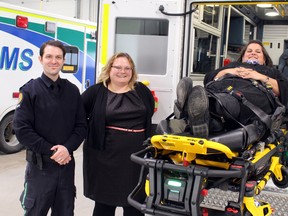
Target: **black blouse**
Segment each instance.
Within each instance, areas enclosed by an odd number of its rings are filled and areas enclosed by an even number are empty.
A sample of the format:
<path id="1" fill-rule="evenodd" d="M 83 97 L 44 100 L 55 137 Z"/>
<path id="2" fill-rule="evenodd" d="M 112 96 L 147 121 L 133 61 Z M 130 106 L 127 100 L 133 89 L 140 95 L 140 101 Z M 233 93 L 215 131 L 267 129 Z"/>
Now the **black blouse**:
<path id="1" fill-rule="evenodd" d="M 120 93 L 122 94 L 115 93 L 108 91 L 107 105 L 106 112 L 106 125 L 119 127 L 133 129 L 141 129 L 145 128 L 145 123 L 146 109 L 142 101 L 135 90 L 132 90 L 125 93 Z"/>

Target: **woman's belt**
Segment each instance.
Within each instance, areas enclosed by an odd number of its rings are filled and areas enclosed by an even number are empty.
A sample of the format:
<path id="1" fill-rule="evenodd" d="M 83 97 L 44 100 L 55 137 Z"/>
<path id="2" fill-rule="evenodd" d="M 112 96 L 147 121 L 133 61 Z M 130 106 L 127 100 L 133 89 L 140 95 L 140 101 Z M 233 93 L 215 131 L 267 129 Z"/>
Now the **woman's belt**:
<path id="1" fill-rule="evenodd" d="M 136 133 L 143 132 L 146 130 L 144 129 L 130 129 L 118 127 L 112 126 L 106 126 L 106 128 L 117 130 L 122 131 L 128 132 L 132 132 Z"/>

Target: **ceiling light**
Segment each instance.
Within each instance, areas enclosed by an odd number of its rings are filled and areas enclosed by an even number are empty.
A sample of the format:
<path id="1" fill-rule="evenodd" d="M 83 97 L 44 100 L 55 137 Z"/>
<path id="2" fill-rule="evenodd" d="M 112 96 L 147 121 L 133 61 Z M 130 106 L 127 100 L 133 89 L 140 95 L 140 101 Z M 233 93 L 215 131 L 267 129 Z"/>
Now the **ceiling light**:
<path id="1" fill-rule="evenodd" d="M 214 5 L 208 4 L 205 6 L 210 7 L 219 7 L 219 5 Z"/>
<path id="2" fill-rule="evenodd" d="M 264 8 L 268 8 L 272 7 L 272 4 L 257 4 L 257 7 Z"/>
<path id="3" fill-rule="evenodd" d="M 275 11 L 268 11 L 264 14 L 267 16 L 273 17 L 274 16 L 279 16 L 279 13 Z"/>

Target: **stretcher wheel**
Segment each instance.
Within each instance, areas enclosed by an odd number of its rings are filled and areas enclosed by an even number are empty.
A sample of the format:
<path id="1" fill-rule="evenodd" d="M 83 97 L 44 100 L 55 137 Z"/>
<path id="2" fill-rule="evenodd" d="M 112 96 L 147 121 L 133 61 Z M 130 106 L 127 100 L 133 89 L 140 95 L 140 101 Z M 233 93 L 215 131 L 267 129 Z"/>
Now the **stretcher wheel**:
<path id="1" fill-rule="evenodd" d="M 283 178 L 282 181 L 278 181 L 278 179 L 274 176 L 273 175 L 272 180 L 276 187 L 277 186 L 279 188 L 287 188 L 288 186 L 288 169 L 286 167 L 282 166 L 281 170 Z"/>

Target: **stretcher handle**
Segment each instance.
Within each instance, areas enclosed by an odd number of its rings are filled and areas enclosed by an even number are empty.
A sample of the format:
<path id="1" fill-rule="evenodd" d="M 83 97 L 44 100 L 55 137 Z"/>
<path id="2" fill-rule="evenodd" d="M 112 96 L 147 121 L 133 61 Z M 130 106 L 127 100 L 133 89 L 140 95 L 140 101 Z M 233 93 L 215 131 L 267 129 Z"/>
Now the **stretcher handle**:
<path id="1" fill-rule="evenodd" d="M 146 158 L 143 157 L 146 155 L 146 154 L 150 152 L 150 153 L 154 153 L 155 149 L 152 147 L 148 147 L 135 153 L 132 153 L 130 157 L 131 160 L 136 163 L 140 165 L 144 165 L 147 164 L 146 167 L 148 164 L 146 163 L 153 160 Z"/>
<path id="2" fill-rule="evenodd" d="M 144 166 L 150 168 L 155 168 L 157 163 L 158 159 L 148 158 L 144 158 L 146 154 L 150 152 L 152 154 L 156 153 L 155 152 L 155 148 L 151 147 L 148 147 L 135 153 L 132 153 L 130 157 L 132 161 L 142 166 Z M 229 170 L 223 170 L 207 168 L 205 172 L 199 173 L 195 173 L 195 175 L 200 175 L 206 177 L 218 177 L 237 178 L 241 178 L 245 175 L 243 171 L 241 169 Z M 185 173 L 191 173 L 191 170 L 194 170 L 196 165 L 183 166 L 169 163 L 164 161 L 163 164 L 162 168 L 164 169 L 168 169 L 172 171 L 175 171 Z"/>

